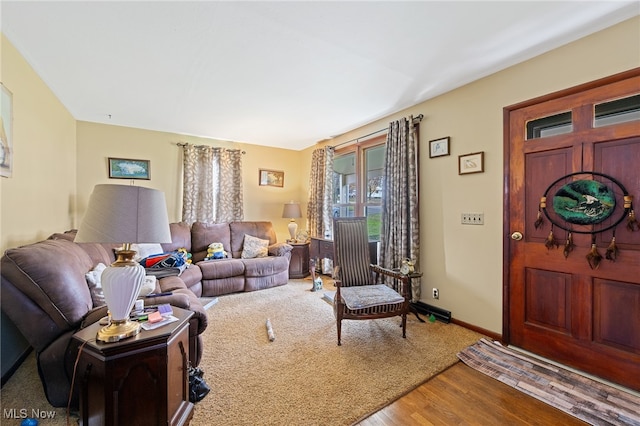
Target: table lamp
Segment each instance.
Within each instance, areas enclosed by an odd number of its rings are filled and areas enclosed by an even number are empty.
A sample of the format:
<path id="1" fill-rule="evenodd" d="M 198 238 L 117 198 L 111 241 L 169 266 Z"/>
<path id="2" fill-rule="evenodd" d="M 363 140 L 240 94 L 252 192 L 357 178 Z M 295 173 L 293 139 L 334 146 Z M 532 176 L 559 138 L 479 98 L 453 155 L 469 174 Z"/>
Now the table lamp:
<path id="1" fill-rule="evenodd" d="M 101 277 L 101 282 L 105 299 L 110 315 L 110 324 L 100 329 L 97 334 L 97 340 L 104 342 L 115 342 L 138 334 L 140 330 L 140 323 L 128 320 L 131 310 L 139 294 L 145 275 L 145 269 L 133 259 L 136 253 L 131 247 L 131 243 L 171 243 L 171 237 L 164 193 L 158 190 L 141 187 L 109 184 L 101 184 L 95 186 L 89 200 L 88 208 L 76 235 L 75 242 L 86 242 L 123 244 L 123 248 L 116 253 L 117 260 L 104 270 Z"/>
<path id="2" fill-rule="evenodd" d="M 291 219 L 288 225 L 288 229 L 290 234 L 291 240 L 296 240 L 297 229 L 298 227 L 297 223 L 295 222 L 295 218 L 299 218 L 302 217 L 301 212 L 300 204 L 292 201 L 284 204 L 283 212 L 282 217 Z"/>

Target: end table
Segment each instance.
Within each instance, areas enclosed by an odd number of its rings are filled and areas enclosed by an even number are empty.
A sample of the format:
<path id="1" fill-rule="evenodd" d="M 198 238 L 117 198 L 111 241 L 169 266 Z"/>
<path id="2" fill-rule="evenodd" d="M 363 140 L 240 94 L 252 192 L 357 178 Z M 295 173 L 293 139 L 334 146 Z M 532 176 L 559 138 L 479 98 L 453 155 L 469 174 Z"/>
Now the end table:
<path id="1" fill-rule="evenodd" d="M 310 275 L 309 267 L 310 253 L 309 249 L 310 243 L 306 242 L 307 243 L 287 243 L 293 246 L 293 249 L 291 253 L 291 258 L 289 266 L 289 278 L 304 278 Z"/>
<path id="2" fill-rule="evenodd" d="M 72 336 L 80 345 L 80 353 L 76 374 L 80 398 L 80 425 L 187 425 L 192 418 L 194 406 L 189 400 L 188 370 L 189 354 L 189 320 L 193 312 L 172 306 L 174 316 L 179 320 L 152 330 L 142 330 L 138 335 L 117 342 L 107 343 L 96 341 L 96 334 L 100 326 L 97 322 L 77 332 Z"/>

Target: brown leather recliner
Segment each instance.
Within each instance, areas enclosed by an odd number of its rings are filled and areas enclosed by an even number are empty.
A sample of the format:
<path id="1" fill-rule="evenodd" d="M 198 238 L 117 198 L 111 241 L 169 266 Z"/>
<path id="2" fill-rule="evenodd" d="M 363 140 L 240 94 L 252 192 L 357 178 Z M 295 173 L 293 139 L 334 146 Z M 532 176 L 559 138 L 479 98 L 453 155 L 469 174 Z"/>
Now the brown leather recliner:
<path id="1" fill-rule="evenodd" d="M 85 326 L 93 323 L 106 315 L 106 306 L 94 307 L 85 275 L 99 263 L 110 264 L 114 259 L 113 247 L 101 244 L 72 242 L 74 235 L 70 234 L 55 234 L 49 239 L 28 245 L 7 250 L 0 261 L 1 281 L 1 308 L 29 342 L 36 352 L 38 369 L 47 399 L 55 407 L 67 407 L 70 391 L 73 366 L 78 350 L 72 343 L 72 334 Z M 206 312 L 199 300 L 180 278 L 175 276 L 161 279 L 157 282 L 156 293 L 173 292 L 169 295 L 148 299 L 145 304 L 159 304 L 166 303 L 193 311 L 189 329 L 190 361 L 195 367 L 199 364 L 202 354 L 201 333 L 207 328 L 207 317 Z M 77 407 L 77 396 L 73 395 L 71 402 L 72 407 Z"/>

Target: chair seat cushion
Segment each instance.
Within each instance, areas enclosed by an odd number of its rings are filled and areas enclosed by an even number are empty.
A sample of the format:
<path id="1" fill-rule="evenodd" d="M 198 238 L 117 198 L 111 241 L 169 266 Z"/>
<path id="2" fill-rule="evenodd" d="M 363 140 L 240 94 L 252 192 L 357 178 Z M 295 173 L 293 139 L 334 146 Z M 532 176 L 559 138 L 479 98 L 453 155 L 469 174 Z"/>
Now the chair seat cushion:
<path id="1" fill-rule="evenodd" d="M 362 286 L 342 287 L 340 290 L 342 298 L 347 308 L 353 310 L 366 308 L 383 305 L 400 303 L 405 300 L 398 292 L 383 284 L 377 285 L 368 285 Z"/>

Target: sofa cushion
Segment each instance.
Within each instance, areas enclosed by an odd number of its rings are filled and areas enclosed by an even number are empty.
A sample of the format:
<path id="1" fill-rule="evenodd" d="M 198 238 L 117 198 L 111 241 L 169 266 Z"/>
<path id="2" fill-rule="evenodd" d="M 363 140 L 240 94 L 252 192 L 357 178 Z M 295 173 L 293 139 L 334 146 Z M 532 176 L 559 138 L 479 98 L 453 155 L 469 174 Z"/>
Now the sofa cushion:
<path id="1" fill-rule="evenodd" d="M 270 256 L 266 258 L 242 259 L 245 267 L 245 277 L 264 277 L 277 274 L 284 271 L 288 271 L 289 265 L 289 260 L 285 257 Z"/>
<path id="2" fill-rule="evenodd" d="M 201 270 L 203 280 L 223 279 L 228 277 L 241 276 L 245 274 L 245 266 L 244 262 L 238 259 L 219 259 L 221 260 L 201 261 L 196 264 Z"/>
<path id="3" fill-rule="evenodd" d="M 259 258 L 268 256 L 269 240 L 265 240 L 249 235 L 245 235 L 244 240 L 243 249 L 241 255 L 241 259 L 248 259 Z"/>
<path id="4" fill-rule="evenodd" d="M 192 259 L 194 263 L 202 261 L 207 255 L 207 249 L 210 244 L 216 242 L 222 243 L 225 251 L 229 252 L 231 247 L 230 242 L 230 229 L 228 223 L 214 223 L 194 222 L 191 229 Z"/>
<path id="5" fill-rule="evenodd" d="M 202 276 L 202 272 L 200 268 L 192 264 L 188 266 L 180 275 L 180 277 L 187 287 L 190 288 L 197 284 L 201 282 Z M 199 296 L 198 294 L 195 295 Z"/>
<path id="6" fill-rule="evenodd" d="M 225 245 L 225 249 L 230 252 L 233 258 L 240 258 L 243 248 L 245 235 L 250 235 L 262 239 L 269 240 L 269 245 L 275 244 L 277 242 L 276 235 L 271 222 L 265 221 L 251 221 L 249 222 L 232 222 L 228 224 L 230 231 L 230 250 Z"/>
<path id="7" fill-rule="evenodd" d="M 171 243 L 165 243 L 161 244 L 163 250 L 160 252 L 170 252 L 175 251 L 181 248 L 185 248 L 188 252 L 192 252 L 192 243 L 191 228 L 188 223 L 182 222 L 176 223 L 170 223 L 170 230 L 172 241 Z"/>

